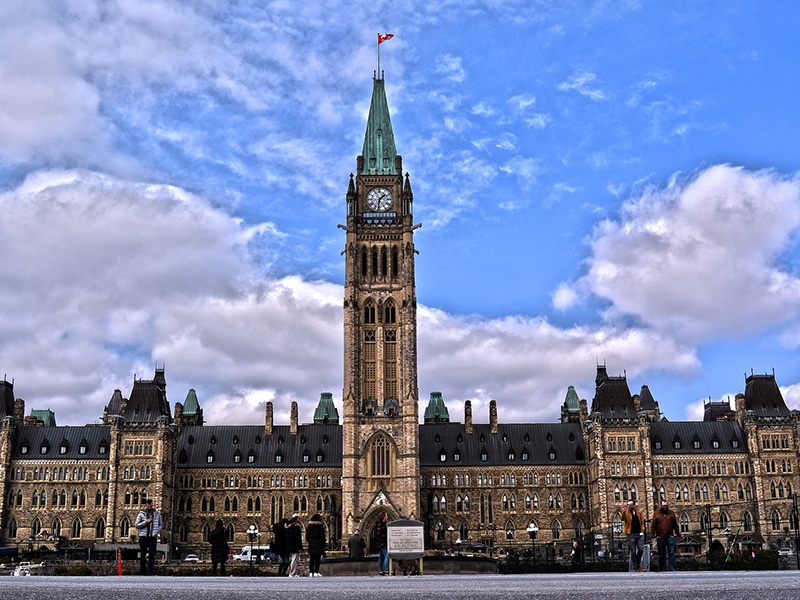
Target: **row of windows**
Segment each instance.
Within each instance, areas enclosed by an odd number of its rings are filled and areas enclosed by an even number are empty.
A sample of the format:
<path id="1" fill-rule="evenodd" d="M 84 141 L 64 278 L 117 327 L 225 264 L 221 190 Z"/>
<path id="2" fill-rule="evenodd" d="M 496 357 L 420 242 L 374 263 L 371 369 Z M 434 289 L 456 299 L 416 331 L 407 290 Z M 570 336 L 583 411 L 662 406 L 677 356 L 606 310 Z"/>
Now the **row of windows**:
<path id="1" fill-rule="evenodd" d="M 632 436 L 619 436 L 617 437 L 609 437 L 607 441 L 607 447 L 609 452 L 615 452 L 636 451 L 636 438 Z"/>
<path id="2" fill-rule="evenodd" d="M 369 250 L 362 248 L 360 255 L 360 266 L 361 274 L 364 278 L 368 275 L 386 277 L 397 278 L 399 274 L 399 253 L 397 247 L 392 247 L 390 251 L 384 246 L 379 249 L 375 246 Z"/>
<path id="3" fill-rule="evenodd" d="M 727 475 L 729 468 L 726 462 L 713 461 L 709 463 L 704 462 L 674 463 L 665 467 L 665 463 L 653 463 L 652 471 L 654 476 L 664 475 L 665 471 L 674 476 L 719 475 Z M 733 473 L 739 475 L 749 475 L 751 471 L 750 465 L 748 461 L 733 461 Z M 784 461 L 782 470 L 788 468 L 788 472 L 791 472 L 791 461 Z M 769 469 L 769 465 L 765 468 Z"/>
<path id="4" fill-rule="evenodd" d="M 512 519 L 506 521 L 504 528 L 506 540 L 514 540 L 518 531 L 523 531 L 526 533 L 521 534 L 524 538 L 530 531 L 533 526 L 538 533 L 539 528 L 535 521 L 527 521 L 518 527 Z M 455 543 L 462 543 L 472 539 L 469 527 L 466 521 L 461 521 L 457 529 L 458 533 L 458 538 Z M 559 520 L 554 518 L 549 529 L 552 540 L 559 540 L 565 532 Z M 434 527 L 435 536 L 437 541 L 446 541 L 446 535 L 452 528 L 446 528 L 443 521 L 437 521 Z M 581 520 L 575 524 L 574 533 L 574 537 L 580 538 L 584 535 L 585 527 Z"/>
<path id="5" fill-rule="evenodd" d="M 129 467 L 125 467 L 123 473 L 123 479 L 138 479 L 147 480 L 151 479 L 151 468 L 148 464 L 148 466 L 143 466 L 137 467 L 133 466 Z"/>
<path id="6" fill-rule="evenodd" d="M 32 481 L 57 481 L 82 480 L 86 481 L 90 480 L 90 476 L 88 467 L 54 467 L 35 467 L 32 471 Z M 18 467 L 11 471 L 11 479 L 17 481 L 25 481 L 27 472 L 25 467 Z M 96 474 L 96 480 L 109 480 L 109 471 L 108 467 L 98 467 Z"/>
<path id="7" fill-rule="evenodd" d="M 562 474 L 547 472 L 541 476 L 537 473 L 524 473 L 522 477 L 522 484 L 526 486 L 540 485 L 540 478 L 543 485 L 562 485 Z M 572 485 L 585 485 L 585 480 L 583 472 L 569 472 L 565 479 Z M 478 486 L 494 486 L 494 475 L 490 473 L 479 473 L 476 477 Z M 446 474 L 431 474 L 431 487 L 444 487 L 448 486 Z M 517 485 L 516 473 L 500 473 L 499 478 L 500 485 Z M 454 487 L 466 487 L 470 485 L 470 474 L 454 474 Z M 420 485 L 424 487 L 424 480 L 420 476 Z"/>
<path id="8" fill-rule="evenodd" d="M 124 447 L 124 454 L 137 456 L 142 455 L 153 455 L 153 442 L 149 440 L 139 440 L 137 441 L 126 441 Z"/>
<path id="9" fill-rule="evenodd" d="M 42 455 L 49 454 L 51 443 L 46 439 L 41 442 L 39 449 L 39 453 Z M 70 446 L 69 442 L 65 439 L 58 445 L 58 453 L 63 455 L 68 453 Z M 89 449 L 89 444 L 85 439 L 79 443 L 78 450 L 79 454 L 84 455 L 88 453 Z M 22 441 L 20 448 L 20 453 L 23 455 L 28 455 L 31 449 L 29 441 Z M 108 443 L 104 440 L 100 442 L 98 449 L 98 454 L 105 455 L 108 451 Z"/>
<path id="10" fill-rule="evenodd" d="M 774 434 L 772 435 L 762 435 L 762 449 L 788 449 L 790 446 L 788 434 Z"/>
<path id="11" fill-rule="evenodd" d="M 770 473 L 775 473 L 779 472 L 790 473 L 792 472 L 792 461 L 789 459 L 783 459 L 779 462 L 774 459 L 766 459 L 764 463 L 765 472 Z"/>
<path id="12" fill-rule="evenodd" d="M 623 470 L 622 463 L 618 462 L 610 462 L 610 475 L 623 475 Z M 638 467 L 636 462 L 627 462 L 624 470 L 626 475 L 638 475 Z"/>
<path id="13" fill-rule="evenodd" d="M 683 448 L 683 441 L 677 434 L 672 441 L 672 448 L 679 450 Z M 696 449 L 702 449 L 703 446 L 701 441 L 697 436 L 691 440 L 691 448 Z M 653 439 L 653 448 L 660 451 L 663 447 L 662 440 L 657 436 Z M 720 440 L 715 436 L 711 441 L 711 447 L 718 450 L 721 446 Z M 732 438 L 730 442 L 731 448 L 740 448 L 740 441 L 736 438 Z"/>

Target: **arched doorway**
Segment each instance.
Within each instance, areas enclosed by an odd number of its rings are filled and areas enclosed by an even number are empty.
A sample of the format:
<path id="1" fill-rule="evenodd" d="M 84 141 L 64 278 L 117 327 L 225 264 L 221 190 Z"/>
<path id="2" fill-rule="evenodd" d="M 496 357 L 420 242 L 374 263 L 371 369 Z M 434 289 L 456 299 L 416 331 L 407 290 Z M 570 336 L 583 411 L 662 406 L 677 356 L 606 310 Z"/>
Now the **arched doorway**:
<path id="1" fill-rule="evenodd" d="M 368 554 L 378 554 L 379 550 L 378 537 L 378 524 L 381 520 L 384 513 L 388 514 L 388 521 L 390 522 L 396 518 L 389 510 L 380 509 L 363 520 L 364 528 L 362 528 L 362 534 L 366 533 L 366 538 L 367 546 L 366 550 Z"/>

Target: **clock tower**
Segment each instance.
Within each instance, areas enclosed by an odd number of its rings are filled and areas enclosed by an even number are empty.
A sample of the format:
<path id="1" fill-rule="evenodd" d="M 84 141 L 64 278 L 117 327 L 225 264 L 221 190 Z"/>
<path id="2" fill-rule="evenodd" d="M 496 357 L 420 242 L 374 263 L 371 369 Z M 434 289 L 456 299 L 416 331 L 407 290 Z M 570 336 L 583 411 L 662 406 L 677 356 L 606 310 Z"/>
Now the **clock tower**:
<path id="1" fill-rule="evenodd" d="M 417 338 L 414 229 L 412 209 L 413 196 L 408 175 L 403 176 L 401 155 L 397 155 L 383 79 L 373 79 L 373 89 L 362 154 L 358 156 L 356 174 L 351 174 L 346 199 L 347 223 L 339 226 L 346 230 L 344 307 L 343 469 L 342 476 L 342 504 L 343 526 L 348 534 L 358 529 L 367 536 L 381 512 L 388 512 L 390 519 L 419 517 L 419 484 Z"/>

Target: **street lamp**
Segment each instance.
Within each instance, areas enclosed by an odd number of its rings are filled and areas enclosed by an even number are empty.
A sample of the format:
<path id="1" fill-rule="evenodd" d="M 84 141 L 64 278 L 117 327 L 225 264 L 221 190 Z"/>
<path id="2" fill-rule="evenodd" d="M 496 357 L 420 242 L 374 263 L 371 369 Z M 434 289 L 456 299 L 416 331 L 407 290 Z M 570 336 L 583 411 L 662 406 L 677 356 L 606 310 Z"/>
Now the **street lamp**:
<path id="1" fill-rule="evenodd" d="M 253 573 L 253 557 L 256 550 L 254 545 L 258 538 L 260 534 L 258 528 L 253 523 L 246 531 L 246 533 L 250 542 L 250 550 L 249 565 L 250 577 Z"/>
<path id="2" fill-rule="evenodd" d="M 537 537 L 539 529 L 535 522 L 531 522 L 526 530 L 531 540 L 532 546 L 532 556 L 533 564 L 537 566 L 537 559 L 536 552 L 535 541 Z"/>
<path id="3" fill-rule="evenodd" d="M 448 526 L 447 530 L 449 533 L 450 552 L 452 555 L 453 547 L 453 536 L 454 528 L 451 524 L 450 526 Z"/>

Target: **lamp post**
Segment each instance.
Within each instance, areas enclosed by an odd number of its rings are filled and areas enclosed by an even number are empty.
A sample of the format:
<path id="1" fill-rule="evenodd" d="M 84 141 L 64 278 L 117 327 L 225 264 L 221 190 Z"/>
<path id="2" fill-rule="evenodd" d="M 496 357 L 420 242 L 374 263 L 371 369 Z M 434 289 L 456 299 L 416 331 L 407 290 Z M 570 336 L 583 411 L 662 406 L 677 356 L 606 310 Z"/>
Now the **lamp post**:
<path id="1" fill-rule="evenodd" d="M 526 530 L 528 533 L 532 546 L 532 557 L 533 565 L 537 567 L 538 563 L 536 553 L 536 548 L 535 543 L 538 533 L 539 529 L 535 522 L 531 522 Z"/>
<path id="2" fill-rule="evenodd" d="M 454 528 L 451 524 L 450 526 L 448 526 L 447 530 L 449 534 L 449 540 L 450 548 L 449 550 L 452 555 L 453 547 L 453 536 Z"/>
<path id="3" fill-rule="evenodd" d="M 258 538 L 260 534 L 255 524 L 251 524 L 249 528 L 246 531 L 250 544 L 249 569 L 249 573 L 251 577 L 253 573 L 253 557 L 255 553 L 255 549 L 254 545 Z"/>

